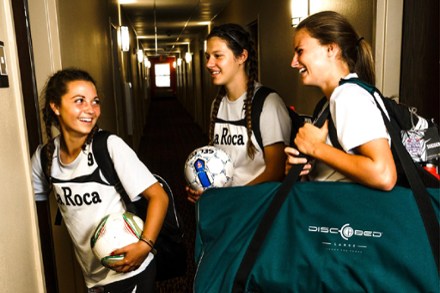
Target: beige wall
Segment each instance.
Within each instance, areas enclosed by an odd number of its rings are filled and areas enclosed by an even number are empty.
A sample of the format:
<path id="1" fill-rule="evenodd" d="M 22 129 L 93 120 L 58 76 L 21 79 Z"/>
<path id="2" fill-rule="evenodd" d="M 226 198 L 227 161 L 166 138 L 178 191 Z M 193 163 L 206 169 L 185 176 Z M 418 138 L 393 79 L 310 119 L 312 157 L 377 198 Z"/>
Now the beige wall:
<path id="1" fill-rule="evenodd" d="M 0 0 L 0 41 L 4 42 L 5 47 L 6 63 L 10 84 L 8 88 L 0 88 L 0 97 L 2 104 L 0 108 L 0 132 L 2 136 L 0 143 L 0 165 L 1 207 L 0 220 L 1 224 L 0 243 L 0 248 L 2 252 L 0 259 L 0 292 L 18 292 L 22 293 L 45 292 L 42 263 L 38 234 L 36 215 L 30 176 L 30 164 L 24 113 L 23 99 L 20 87 L 19 69 L 12 15 L 11 0 Z"/>

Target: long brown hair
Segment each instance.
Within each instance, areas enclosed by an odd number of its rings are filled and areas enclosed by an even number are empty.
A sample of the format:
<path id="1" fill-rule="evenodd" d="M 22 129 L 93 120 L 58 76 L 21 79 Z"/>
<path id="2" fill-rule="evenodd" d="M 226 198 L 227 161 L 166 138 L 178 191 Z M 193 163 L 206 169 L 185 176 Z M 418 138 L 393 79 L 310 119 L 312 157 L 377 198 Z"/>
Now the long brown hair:
<path id="1" fill-rule="evenodd" d="M 361 37 L 356 32 L 352 26 L 345 17 L 334 11 L 323 11 L 312 15 L 301 21 L 295 30 L 306 29 L 311 36 L 319 41 L 321 45 L 327 45 L 333 43 L 337 44 L 341 48 L 343 60 L 348 64 L 350 72 L 354 72 L 358 74 L 359 78 L 373 85 L 375 84 L 375 73 L 373 55 L 370 45 Z"/>
<path id="2" fill-rule="evenodd" d="M 251 140 L 252 132 L 252 122 L 251 118 L 252 106 L 252 100 L 255 89 L 255 82 L 258 78 L 258 66 L 256 53 L 253 40 L 248 32 L 241 26 L 237 24 L 230 23 L 214 27 L 207 37 L 208 40 L 213 37 L 218 37 L 225 41 L 229 49 L 233 52 L 234 56 L 239 57 L 246 49 L 248 53 L 248 57 L 245 63 L 245 70 L 248 78 L 247 85 L 247 94 L 244 102 L 245 106 L 245 118 L 248 138 L 247 147 L 247 153 L 250 158 L 253 159 L 255 155 L 256 149 Z M 226 90 L 225 86 L 221 86 L 217 95 L 215 98 L 211 115 L 209 133 L 209 144 L 212 145 L 214 140 L 214 134 L 215 120 L 217 116 L 220 104 L 222 99 L 226 94 Z"/>
<path id="3" fill-rule="evenodd" d="M 52 103 L 60 107 L 61 103 L 61 97 L 68 92 L 68 83 L 75 81 L 87 81 L 93 83 L 96 88 L 96 83 L 89 73 L 79 69 L 69 68 L 58 71 L 49 78 L 41 94 L 44 101 L 44 106 L 42 110 L 48 140 L 47 145 L 45 148 L 48 161 L 47 168 L 44 172 L 50 177 L 52 164 L 52 157 L 55 150 L 54 140 L 51 128 L 54 126 L 60 130 L 60 126 L 58 118 L 53 111 L 50 105 Z M 90 144 L 93 139 L 94 134 L 98 131 L 99 127 L 96 125 L 89 134 L 83 147 L 83 150 L 87 144 Z"/>

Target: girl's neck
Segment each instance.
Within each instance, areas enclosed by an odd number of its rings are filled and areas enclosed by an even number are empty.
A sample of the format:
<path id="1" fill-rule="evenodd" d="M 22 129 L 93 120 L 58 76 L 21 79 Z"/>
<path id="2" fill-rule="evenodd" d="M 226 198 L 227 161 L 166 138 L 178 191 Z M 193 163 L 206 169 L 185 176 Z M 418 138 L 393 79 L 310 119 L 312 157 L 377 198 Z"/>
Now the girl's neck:
<path id="1" fill-rule="evenodd" d="M 240 98 L 247 90 L 247 85 L 248 79 L 246 75 L 244 78 L 237 77 L 232 83 L 225 86 L 227 94 L 227 96 L 230 101 L 234 101 Z"/>
<path id="2" fill-rule="evenodd" d="M 70 136 L 61 135 L 60 140 L 60 158 L 62 163 L 68 164 L 74 161 L 80 153 L 84 144 L 86 140 L 86 136 L 85 138 L 74 138 Z"/>
<path id="3" fill-rule="evenodd" d="M 328 100 L 330 99 L 331 95 L 335 89 L 335 88 L 339 86 L 339 83 L 341 79 L 347 76 L 350 72 L 348 66 L 345 62 L 339 61 L 337 65 L 338 66 L 335 66 L 333 71 L 328 71 L 331 72 L 331 73 L 329 78 L 325 84 L 325 85 L 320 88 Z"/>

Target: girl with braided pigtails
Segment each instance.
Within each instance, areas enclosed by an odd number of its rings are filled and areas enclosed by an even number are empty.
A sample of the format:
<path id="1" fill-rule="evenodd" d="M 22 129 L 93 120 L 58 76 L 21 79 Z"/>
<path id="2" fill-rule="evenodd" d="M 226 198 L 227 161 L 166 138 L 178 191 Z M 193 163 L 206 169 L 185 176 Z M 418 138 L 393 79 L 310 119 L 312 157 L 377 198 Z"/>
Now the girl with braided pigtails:
<path id="1" fill-rule="evenodd" d="M 139 241 L 113 251 L 112 255 L 124 255 L 123 259 L 112 264 L 111 269 L 103 266 L 91 251 L 90 240 L 97 225 L 103 217 L 111 213 L 125 212 L 125 206 L 121 196 L 101 175 L 92 148 L 94 137 L 100 130 L 96 124 L 101 114 L 100 101 L 94 80 L 87 72 L 76 69 L 63 69 L 50 77 L 43 92 L 45 102 L 43 113 L 46 129 L 49 140 L 45 148 L 40 144 L 32 158 L 32 173 L 35 196 L 37 201 L 47 201 L 52 189 L 65 224 L 72 240 L 78 262 L 82 269 L 88 292 L 153 292 L 156 270 L 153 253 L 153 247 L 163 222 L 167 208 L 168 197 L 161 186 L 147 168 L 138 158 L 135 153 L 122 139 L 115 135 L 110 135 L 107 140 L 107 147 L 120 181 L 129 196 L 134 201 L 141 195 L 148 200 L 147 214 L 142 235 Z M 52 125 L 59 129 L 60 135 L 53 138 L 51 129 Z"/>
<path id="2" fill-rule="evenodd" d="M 291 121 L 285 103 L 277 93 L 273 92 L 268 95 L 264 101 L 259 123 L 260 125 L 263 148 L 259 146 L 252 128 L 252 101 L 256 92 L 263 85 L 257 81 L 257 57 L 253 42 L 249 33 L 242 26 L 235 24 L 224 24 L 213 28 L 207 37 L 206 66 L 211 76 L 213 84 L 221 87 L 212 104 L 209 134 L 210 145 L 213 145 L 223 150 L 230 155 L 234 165 L 233 186 L 253 185 L 264 182 L 282 180 L 284 176 L 284 162 L 286 158 L 284 152 L 284 147 L 289 144 Z M 189 201 L 196 202 L 202 192 L 193 190 L 187 187 Z M 237 122 L 244 120 L 243 126 Z"/>

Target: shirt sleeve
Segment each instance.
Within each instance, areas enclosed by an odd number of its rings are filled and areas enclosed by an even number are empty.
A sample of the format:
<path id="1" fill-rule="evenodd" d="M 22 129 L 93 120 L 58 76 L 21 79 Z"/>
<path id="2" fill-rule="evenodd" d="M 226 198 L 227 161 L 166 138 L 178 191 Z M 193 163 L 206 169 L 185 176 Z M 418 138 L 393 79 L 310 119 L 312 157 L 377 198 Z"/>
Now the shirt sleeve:
<path id="1" fill-rule="evenodd" d="M 383 138 L 390 140 L 388 133 L 381 114 L 372 96 L 366 91 L 360 87 L 354 84 L 345 84 L 336 88 L 330 100 L 330 108 L 331 114 L 337 133 L 339 142 L 346 152 L 350 151 L 359 146 L 376 139 Z"/>
<path id="2" fill-rule="evenodd" d="M 122 184 L 127 193 L 130 197 L 132 199 L 136 198 L 142 192 L 153 184 L 157 182 L 156 178 L 139 158 L 132 148 L 127 145 L 121 138 L 115 135 L 110 135 L 107 141 L 109 154 L 113 161 L 115 169 Z"/>
<path id="3" fill-rule="evenodd" d="M 34 153 L 31 160 L 32 168 L 32 182 L 34 191 L 35 201 L 42 201 L 47 200 L 50 192 L 50 187 L 42 168 L 40 155 L 43 145 L 39 145 L 37 149 Z"/>
<path id="4" fill-rule="evenodd" d="M 260 128 L 262 139 L 263 145 L 266 146 L 277 143 L 282 142 L 287 145 L 289 144 L 291 128 L 291 120 L 286 106 L 284 102 L 280 96 L 276 93 L 270 93 L 266 98 L 264 102 L 262 112 L 260 118 Z"/>

